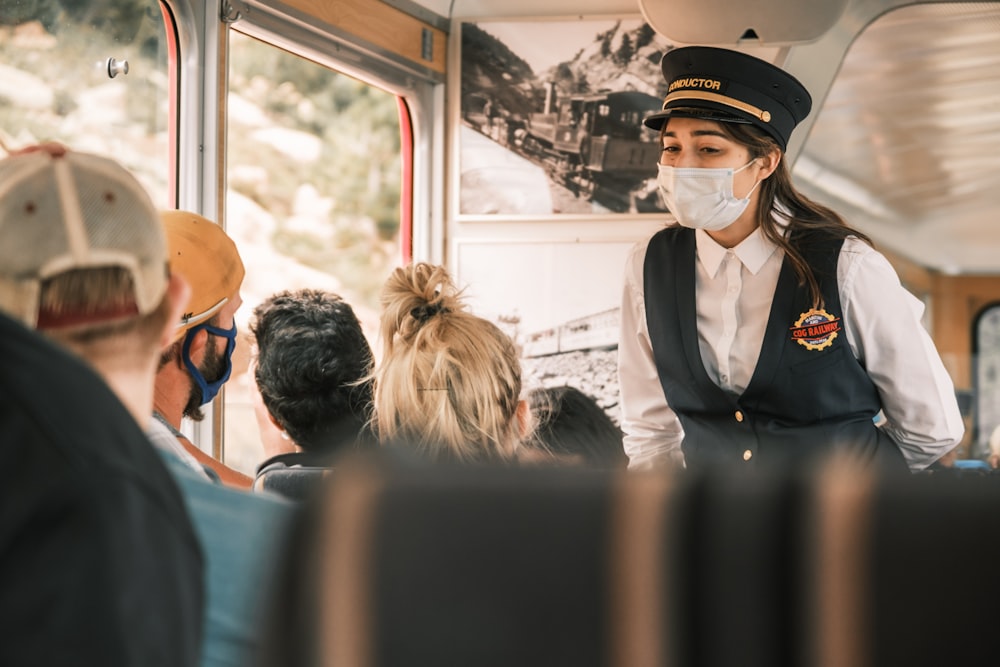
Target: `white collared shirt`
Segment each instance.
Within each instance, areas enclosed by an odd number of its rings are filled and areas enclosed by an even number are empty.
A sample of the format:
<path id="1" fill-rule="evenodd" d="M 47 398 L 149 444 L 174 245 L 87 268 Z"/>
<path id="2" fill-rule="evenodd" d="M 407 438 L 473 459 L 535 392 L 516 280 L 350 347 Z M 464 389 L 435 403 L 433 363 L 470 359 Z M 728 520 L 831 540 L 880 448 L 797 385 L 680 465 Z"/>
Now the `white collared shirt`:
<path id="1" fill-rule="evenodd" d="M 174 428 L 155 410 L 145 433 L 153 445 L 162 450 L 169 452 L 188 467 L 207 480 L 212 480 L 212 478 L 194 456 L 184 448 L 178 440 Z"/>
<path id="2" fill-rule="evenodd" d="M 962 438 L 964 427 L 951 380 L 921 320 L 924 305 L 901 285 L 895 271 L 884 256 L 856 237 L 849 237 L 842 246 L 837 272 L 845 333 L 849 346 L 878 389 L 886 419 L 885 429 L 899 446 L 911 470 L 922 470 L 953 448 Z M 738 395 L 747 387 L 756 367 L 783 258 L 783 251 L 765 238 L 759 228 L 737 246 L 726 250 L 702 230 L 696 230 L 696 305 L 700 352 L 708 375 L 719 386 Z M 683 430 L 676 415 L 667 403 L 655 367 L 646 320 L 643 287 L 643 268 L 649 238 L 633 247 L 626 264 L 619 347 L 619 375 L 624 445 L 632 468 L 652 467 L 666 462 L 681 463 Z"/>

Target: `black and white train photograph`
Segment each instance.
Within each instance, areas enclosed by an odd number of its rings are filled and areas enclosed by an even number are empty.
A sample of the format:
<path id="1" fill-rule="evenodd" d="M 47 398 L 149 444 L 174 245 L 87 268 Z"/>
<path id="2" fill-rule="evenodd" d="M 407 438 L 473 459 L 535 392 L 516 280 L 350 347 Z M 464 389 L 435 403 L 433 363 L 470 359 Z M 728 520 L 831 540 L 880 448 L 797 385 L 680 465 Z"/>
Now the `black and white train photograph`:
<path id="1" fill-rule="evenodd" d="M 658 150 L 655 133 L 640 126 L 643 117 L 659 109 L 666 89 L 658 75 L 660 59 L 671 45 L 640 19 L 607 21 L 581 19 L 576 21 L 487 21 L 462 23 L 460 161 L 461 168 L 460 213 L 472 215 L 536 215 L 555 214 L 646 213 L 666 210 L 658 196 L 655 181 Z"/>

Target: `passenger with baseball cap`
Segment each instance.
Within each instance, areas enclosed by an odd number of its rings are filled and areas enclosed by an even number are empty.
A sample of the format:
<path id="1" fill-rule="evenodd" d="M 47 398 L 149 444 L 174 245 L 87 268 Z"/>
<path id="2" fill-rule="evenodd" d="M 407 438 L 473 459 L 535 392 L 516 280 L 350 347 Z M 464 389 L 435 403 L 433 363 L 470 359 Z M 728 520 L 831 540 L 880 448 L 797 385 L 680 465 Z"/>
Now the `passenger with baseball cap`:
<path id="1" fill-rule="evenodd" d="M 200 407 L 213 400 L 230 375 L 237 334 L 234 316 L 242 302 L 240 288 L 246 271 L 235 244 L 220 226 L 198 214 L 179 210 L 168 210 L 160 212 L 165 231 L 172 270 L 185 277 L 193 289 L 190 302 L 176 325 L 173 343 L 163 352 L 156 379 L 154 405 L 156 419 L 172 431 L 191 461 L 210 470 L 225 484 L 249 490 L 253 479 L 205 453 L 180 432 L 182 417 L 200 421 L 205 417 Z"/>
<path id="2" fill-rule="evenodd" d="M 230 375 L 236 332 L 234 315 L 241 303 L 239 292 L 245 270 L 234 243 L 219 225 L 195 213 L 171 210 L 158 213 L 165 235 L 171 271 L 183 276 L 191 285 L 191 300 L 173 322 L 169 342 L 160 358 L 155 380 L 154 415 L 148 435 L 155 444 L 172 453 L 171 469 L 181 484 L 206 555 L 208 595 L 201 666 L 206 667 L 254 664 L 269 591 L 280 564 L 280 552 L 293 518 L 293 507 L 275 497 L 249 493 L 250 479 L 201 451 L 179 431 L 182 415 L 201 420 L 201 406 L 212 400 Z"/>
<path id="3" fill-rule="evenodd" d="M 793 185 L 785 153 L 793 129 L 811 113 L 811 96 L 799 81 L 775 65 L 737 51 L 693 45 L 668 51 L 660 63 L 668 88 L 661 110 L 644 119 L 644 125 L 658 132 L 662 147 L 658 178 L 660 193 L 676 221 L 635 247 L 627 260 L 619 351 L 619 373 L 625 449 L 632 467 L 787 466 L 817 461 L 838 451 L 889 469 L 922 470 L 955 447 L 965 430 L 951 380 L 921 320 L 923 304 L 903 288 L 891 264 L 836 212 L 805 197 Z M 873 420 L 881 411 L 886 424 L 877 428 Z"/>
<path id="4" fill-rule="evenodd" d="M 204 590 L 202 551 L 179 488 L 143 431 L 151 418 L 153 378 L 160 350 L 170 339 L 189 292 L 183 280 L 168 271 L 166 243 L 156 210 L 137 179 L 114 161 L 47 143 L 0 160 L 0 353 L 4 358 L 0 381 L 0 504 L 0 623 L 6 638 L 0 647 L 1 664 L 197 666 L 201 647 Z M 48 341 L 27 329 L 38 329 Z"/>

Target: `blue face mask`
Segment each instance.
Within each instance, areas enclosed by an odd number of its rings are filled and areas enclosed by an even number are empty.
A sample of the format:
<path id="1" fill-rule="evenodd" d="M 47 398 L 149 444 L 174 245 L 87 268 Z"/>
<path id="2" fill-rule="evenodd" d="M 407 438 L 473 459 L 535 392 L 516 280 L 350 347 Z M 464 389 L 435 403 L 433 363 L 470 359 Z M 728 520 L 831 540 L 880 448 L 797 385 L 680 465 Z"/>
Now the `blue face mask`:
<path id="1" fill-rule="evenodd" d="M 237 329 L 235 321 L 231 329 L 223 329 L 204 323 L 191 328 L 186 335 L 182 350 L 182 358 L 185 365 L 201 392 L 201 404 L 203 405 L 213 400 L 223 385 L 230 377 L 232 370 L 232 356 L 236 343 Z M 204 330 L 213 335 L 223 337 L 227 339 L 226 349 L 222 356 L 223 369 L 218 378 L 210 383 L 205 378 L 190 358 L 190 347 L 195 336 L 200 330 Z"/>

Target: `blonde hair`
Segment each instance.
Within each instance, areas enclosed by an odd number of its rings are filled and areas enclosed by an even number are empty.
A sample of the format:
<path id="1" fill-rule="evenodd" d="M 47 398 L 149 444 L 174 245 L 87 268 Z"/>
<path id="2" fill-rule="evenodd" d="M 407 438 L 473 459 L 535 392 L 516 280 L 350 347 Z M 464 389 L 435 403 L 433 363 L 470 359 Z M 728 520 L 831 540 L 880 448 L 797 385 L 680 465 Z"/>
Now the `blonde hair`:
<path id="1" fill-rule="evenodd" d="M 381 442 L 413 446 L 435 460 L 481 461 L 512 458 L 518 446 L 519 432 L 516 415 L 521 389 L 521 370 L 513 341 L 494 324 L 467 311 L 445 268 L 422 262 L 396 269 L 383 286 L 381 328 L 383 357 L 374 374 L 375 382 L 373 427 Z"/>

